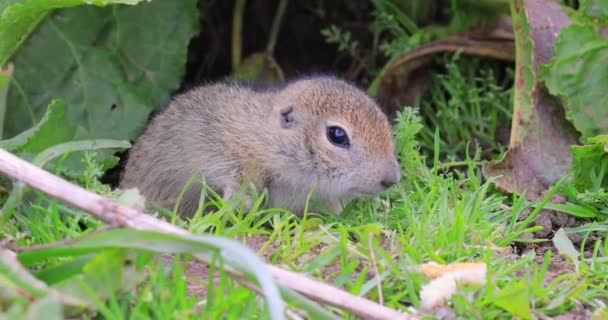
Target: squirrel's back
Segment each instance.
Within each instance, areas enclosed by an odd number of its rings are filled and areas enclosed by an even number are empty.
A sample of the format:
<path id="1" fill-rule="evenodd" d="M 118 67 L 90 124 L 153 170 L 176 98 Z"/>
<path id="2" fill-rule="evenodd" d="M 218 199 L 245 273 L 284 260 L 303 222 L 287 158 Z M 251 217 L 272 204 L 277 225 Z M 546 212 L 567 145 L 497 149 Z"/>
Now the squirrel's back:
<path id="1" fill-rule="evenodd" d="M 262 100 L 264 95 L 237 84 L 228 82 L 197 87 L 174 97 L 169 106 L 153 118 L 142 135 L 129 152 L 127 162 L 121 181 L 122 188 L 137 187 L 146 198 L 161 203 L 173 203 L 183 188 L 185 183 L 194 175 L 205 172 L 206 183 L 212 187 L 222 185 L 226 175 L 236 175 L 240 166 L 235 159 L 244 149 L 252 146 L 255 128 L 252 124 L 263 114 L 266 106 Z M 189 202 L 198 196 L 200 189 L 196 183 L 184 195 L 183 203 L 192 206 Z"/>

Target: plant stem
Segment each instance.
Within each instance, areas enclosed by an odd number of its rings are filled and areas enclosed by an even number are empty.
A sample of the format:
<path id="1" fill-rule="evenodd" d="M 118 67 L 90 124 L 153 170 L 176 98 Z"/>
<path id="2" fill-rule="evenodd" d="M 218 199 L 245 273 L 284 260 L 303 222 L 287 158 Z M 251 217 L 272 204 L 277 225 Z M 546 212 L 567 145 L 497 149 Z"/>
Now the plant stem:
<path id="1" fill-rule="evenodd" d="M 242 34 L 243 18 L 246 4 L 246 0 L 235 0 L 235 5 L 233 13 L 232 34 L 232 66 L 233 72 L 239 66 L 241 62 L 242 52 Z"/>
<path id="2" fill-rule="evenodd" d="M 283 17 L 289 0 L 280 0 L 275 15 L 272 25 L 269 38 L 266 49 L 266 53 L 271 56 L 275 47 Z"/>

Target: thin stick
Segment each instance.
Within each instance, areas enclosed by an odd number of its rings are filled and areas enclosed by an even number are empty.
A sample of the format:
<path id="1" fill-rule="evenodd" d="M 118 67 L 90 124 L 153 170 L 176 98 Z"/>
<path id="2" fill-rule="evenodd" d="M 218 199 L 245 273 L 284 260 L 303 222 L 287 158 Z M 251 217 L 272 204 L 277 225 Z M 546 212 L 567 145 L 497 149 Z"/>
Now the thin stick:
<path id="1" fill-rule="evenodd" d="M 189 232 L 167 222 L 160 220 L 131 208 L 123 206 L 54 175 L 23 160 L 0 148 L 0 172 L 15 180 L 21 181 L 33 188 L 42 192 L 60 201 L 86 212 L 110 225 L 163 232 L 188 236 Z M 374 302 L 348 293 L 344 291 L 308 278 L 302 275 L 267 264 L 267 266 L 279 284 L 302 294 L 318 302 L 334 306 L 366 319 L 415 319 L 417 318 L 380 305 Z M 236 278 L 243 277 L 239 273 L 235 273 Z"/>

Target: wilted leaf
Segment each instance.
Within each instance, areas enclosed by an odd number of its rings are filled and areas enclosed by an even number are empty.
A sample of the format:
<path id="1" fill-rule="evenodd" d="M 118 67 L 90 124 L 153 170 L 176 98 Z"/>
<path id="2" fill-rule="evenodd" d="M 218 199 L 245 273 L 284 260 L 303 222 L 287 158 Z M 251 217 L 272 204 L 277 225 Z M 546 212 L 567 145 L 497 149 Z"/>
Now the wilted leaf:
<path id="1" fill-rule="evenodd" d="M 555 54 L 549 64 L 541 66 L 541 75 L 551 93 L 562 98 L 567 117 L 581 134 L 583 139 L 608 132 L 608 97 L 606 93 L 608 89 L 608 51 L 608 39 L 602 38 L 593 25 L 589 24 L 585 25 L 573 24 L 563 29 L 559 35 L 555 47 Z"/>
<path id="2" fill-rule="evenodd" d="M 522 279 L 518 281 L 509 283 L 508 285 L 500 290 L 493 299 L 493 303 L 499 307 L 509 312 L 515 316 L 524 319 L 531 319 L 531 311 L 530 304 L 529 289 Z"/>
<path id="3" fill-rule="evenodd" d="M 26 1 L 14 1 L 6 3 L 0 3 L 0 8 L 1 12 L 0 19 L 0 67 L 4 65 L 10 58 L 13 53 L 17 51 L 20 46 L 36 28 L 41 21 L 54 9 L 72 7 L 84 4 L 103 6 L 116 3 L 131 4 L 136 4 L 143 0 L 74 0 L 52 1 L 24 0 Z"/>
<path id="4" fill-rule="evenodd" d="M 237 69 L 233 72 L 232 76 L 235 80 L 244 81 L 262 81 L 270 83 L 277 83 L 284 80 L 284 75 L 282 70 L 278 64 L 272 56 L 264 52 L 258 52 L 260 53 L 255 53 L 243 60 Z"/>
<path id="5" fill-rule="evenodd" d="M 6 136 L 11 137 L 32 126 L 42 117 L 50 100 L 56 98 L 65 99 L 67 119 L 78 128 L 77 139 L 106 138 L 127 140 L 135 137 L 143 127 L 151 111 L 167 102 L 170 95 L 178 86 L 184 71 L 188 41 L 198 29 L 198 12 L 195 0 L 180 1 L 153 1 L 134 6 L 116 6 L 109 8 L 86 6 L 54 11 L 39 27 L 14 57 L 15 71 L 8 92 L 9 107 L 5 129 Z"/>
<path id="6" fill-rule="evenodd" d="M 547 62 L 553 54 L 553 44 L 560 29 L 570 23 L 570 19 L 558 3 L 539 0 L 515 0 L 511 5 L 515 33 L 516 55 L 516 74 L 512 129 L 509 149 L 502 160 L 484 166 L 483 171 L 486 177 L 500 177 L 493 181 L 497 187 L 509 192 L 526 191 L 526 197 L 530 199 L 538 199 L 542 193 L 566 174 L 571 162 L 569 147 L 577 142 L 577 133 L 564 117 L 562 106 L 558 100 L 549 95 L 546 89 L 538 80 L 537 74 L 539 65 Z"/>
<path id="7" fill-rule="evenodd" d="M 428 72 L 423 67 L 430 63 L 434 55 L 449 52 L 462 52 L 462 54 L 506 61 L 513 61 L 515 56 L 511 25 L 504 22 L 504 19 L 499 19 L 495 28 L 491 30 L 481 29 L 474 29 L 445 38 L 440 39 L 421 46 L 399 57 L 387 67 L 380 77 L 370 88 L 370 94 L 383 97 L 390 105 L 386 111 L 390 118 L 394 118 L 398 109 L 405 105 L 411 105 L 419 95 L 423 93 L 428 87 Z"/>
<path id="8" fill-rule="evenodd" d="M 574 180 L 574 184 L 580 191 L 592 189 L 595 190 L 600 187 L 604 187 L 608 186 L 608 135 L 589 138 L 586 145 L 578 146 L 572 146 L 571 149 L 573 160 L 571 171 Z"/>
<path id="9" fill-rule="evenodd" d="M 555 234 L 552 240 L 555 247 L 559 252 L 561 254 L 570 258 L 575 262 L 577 262 L 580 254 L 578 250 L 576 250 L 573 244 L 569 238 L 564 230 L 561 227 Z"/>

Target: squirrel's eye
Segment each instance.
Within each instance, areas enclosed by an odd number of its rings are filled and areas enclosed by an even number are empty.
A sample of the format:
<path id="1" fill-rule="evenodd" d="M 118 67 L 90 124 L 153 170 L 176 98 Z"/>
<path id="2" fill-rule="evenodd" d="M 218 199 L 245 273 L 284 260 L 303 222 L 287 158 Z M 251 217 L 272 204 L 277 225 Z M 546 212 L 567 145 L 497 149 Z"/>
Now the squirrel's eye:
<path id="1" fill-rule="evenodd" d="M 343 128 L 336 126 L 331 126 L 327 128 L 327 136 L 330 142 L 331 142 L 335 145 L 340 147 L 347 148 L 351 145 L 350 144 L 348 136 L 346 132 Z"/>

